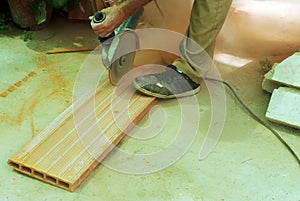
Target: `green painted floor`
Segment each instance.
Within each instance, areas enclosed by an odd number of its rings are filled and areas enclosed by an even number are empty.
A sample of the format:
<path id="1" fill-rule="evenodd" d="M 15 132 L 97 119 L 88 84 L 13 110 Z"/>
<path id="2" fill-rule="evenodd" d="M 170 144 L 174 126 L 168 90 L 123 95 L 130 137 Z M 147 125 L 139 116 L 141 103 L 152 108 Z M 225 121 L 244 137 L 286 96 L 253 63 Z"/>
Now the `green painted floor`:
<path id="1" fill-rule="evenodd" d="M 199 152 L 204 141 L 210 123 L 212 106 L 208 89 L 204 82 L 200 93 L 196 95 L 197 109 L 200 115 L 199 121 L 192 115 L 185 116 L 184 121 L 189 127 L 183 131 L 191 141 L 191 146 L 176 162 L 158 171 L 147 174 L 126 174 L 101 164 L 74 193 L 69 192 L 23 175 L 16 172 L 6 163 L 8 159 L 49 124 L 56 117 L 72 103 L 72 92 L 77 73 L 88 56 L 89 52 L 48 55 L 44 52 L 57 47 L 74 47 L 99 45 L 87 22 L 68 22 L 64 20 L 55 20 L 45 29 L 33 33 L 32 40 L 25 42 L 19 37 L 24 34 L 20 29 L 9 33 L 0 33 L 0 60 L 0 93 L 7 97 L 0 97 L 0 135 L 1 139 L 0 152 L 0 200 L 16 201 L 21 200 L 73 200 L 120 200 L 124 201 L 143 200 L 172 200 L 176 201 L 203 200 L 211 201 L 232 200 L 286 200 L 295 201 L 300 200 L 300 174 L 298 164 L 284 146 L 275 138 L 273 134 L 250 117 L 240 106 L 230 92 L 226 90 L 226 115 L 222 135 L 217 145 L 205 160 L 199 161 Z M 158 129 L 156 136 L 148 136 L 149 139 L 137 139 L 130 137 L 125 138 L 118 148 L 134 154 L 149 154 L 167 149 L 181 125 L 183 116 L 177 100 L 167 100 L 158 102 L 149 115 L 138 124 L 142 128 L 152 124 Z M 216 62 L 223 78 L 230 83 L 245 102 L 256 114 L 263 118 L 270 96 L 261 90 L 262 73 L 259 61 L 265 58 L 253 58 L 252 62 L 240 68 Z M 300 131 L 273 124 L 274 129 L 278 130 L 284 138 L 300 156 Z M 159 163 L 168 159 L 163 157 L 158 161 L 149 161 L 147 166 L 159 167 Z M 189 128 L 197 128 L 197 134 L 195 139 L 191 139 Z M 125 167 L 132 158 L 129 157 L 118 162 Z M 112 152 L 107 159 L 113 160 L 116 153 Z M 140 131 L 136 129 L 132 133 L 138 136 Z M 162 117 L 166 117 L 164 122 L 156 121 Z M 20 87 L 10 87 L 19 82 Z M 174 150 L 182 150 L 179 145 Z M 278 61 L 273 56 L 272 61 Z"/>

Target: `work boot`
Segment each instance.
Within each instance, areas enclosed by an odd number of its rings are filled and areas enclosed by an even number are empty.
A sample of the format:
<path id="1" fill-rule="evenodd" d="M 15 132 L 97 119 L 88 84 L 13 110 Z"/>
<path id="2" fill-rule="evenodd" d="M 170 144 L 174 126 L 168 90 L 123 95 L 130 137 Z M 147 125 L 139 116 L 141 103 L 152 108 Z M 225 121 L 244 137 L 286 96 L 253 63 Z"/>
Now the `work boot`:
<path id="1" fill-rule="evenodd" d="M 164 72 L 154 74 L 150 74 L 141 76 L 134 79 L 133 83 L 137 90 L 143 94 L 163 99 L 175 98 L 193 95 L 200 91 L 200 85 L 192 80 L 175 66 L 171 64 L 166 67 Z"/>

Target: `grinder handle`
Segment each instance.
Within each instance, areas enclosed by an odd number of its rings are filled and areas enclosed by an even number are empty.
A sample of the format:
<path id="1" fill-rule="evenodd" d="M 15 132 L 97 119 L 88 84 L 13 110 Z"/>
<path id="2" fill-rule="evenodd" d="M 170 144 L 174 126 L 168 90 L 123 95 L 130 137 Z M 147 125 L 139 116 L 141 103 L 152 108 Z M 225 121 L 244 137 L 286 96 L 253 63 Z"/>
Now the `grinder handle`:
<path id="1" fill-rule="evenodd" d="M 96 23 L 102 23 L 106 18 L 106 14 L 103 12 L 99 11 L 95 13 L 93 17 L 93 22 Z M 101 43 L 102 43 L 115 35 L 113 31 L 112 34 L 107 37 L 98 37 L 98 38 L 100 42 Z"/>

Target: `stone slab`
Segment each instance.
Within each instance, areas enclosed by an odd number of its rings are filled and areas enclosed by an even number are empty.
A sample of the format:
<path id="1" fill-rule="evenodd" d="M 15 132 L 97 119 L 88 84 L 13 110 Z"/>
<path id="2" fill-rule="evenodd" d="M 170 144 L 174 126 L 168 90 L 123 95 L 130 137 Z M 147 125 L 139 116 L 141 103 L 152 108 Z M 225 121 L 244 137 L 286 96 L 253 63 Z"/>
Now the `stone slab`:
<path id="1" fill-rule="evenodd" d="M 274 69 L 278 64 L 279 63 L 275 63 L 270 71 L 264 75 L 264 78 L 262 82 L 262 89 L 266 91 L 267 92 L 272 93 L 274 89 L 276 89 L 280 87 L 281 86 L 283 86 L 283 84 L 272 80 L 273 75 L 274 73 Z"/>
<path id="2" fill-rule="evenodd" d="M 300 90 L 294 88 L 284 87 L 280 87 L 279 89 L 275 89 L 272 94 L 266 114 L 266 118 L 271 121 L 278 123 L 279 123 L 300 129 Z"/>
<path id="3" fill-rule="evenodd" d="M 287 58 L 277 65 L 275 66 L 274 71 L 272 78 L 273 81 L 279 82 L 284 84 L 288 86 L 292 86 L 298 88 L 300 88 L 300 53 L 298 52 L 296 53 L 295 53 L 291 56 Z"/>

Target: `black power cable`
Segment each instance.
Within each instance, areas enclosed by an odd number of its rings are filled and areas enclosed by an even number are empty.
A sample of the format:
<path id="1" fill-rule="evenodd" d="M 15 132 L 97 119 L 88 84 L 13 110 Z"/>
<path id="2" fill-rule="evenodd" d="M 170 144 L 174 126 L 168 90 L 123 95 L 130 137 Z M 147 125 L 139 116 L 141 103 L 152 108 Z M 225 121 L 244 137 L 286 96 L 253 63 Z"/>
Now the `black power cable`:
<path id="1" fill-rule="evenodd" d="M 212 81 L 216 82 L 221 83 L 228 87 L 231 92 L 238 101 L 243 108 L 248 112 L 250 116 L 262 125 L 271 131 L 275 136 L 288 150 L 293 156 L 297 162 L 300 167 L 300 159 L 298 155 L 296 153 L 290 146 L 282 137 L 279 133 L 270 126 L 268 122 L 265 121 L 259 117 L 253 112 L 249 109 L 249 108 L 241 99 L 237 94 L 233 88 L 228 82 L 211 78 L 205 78 L 205 80 Z"/>

